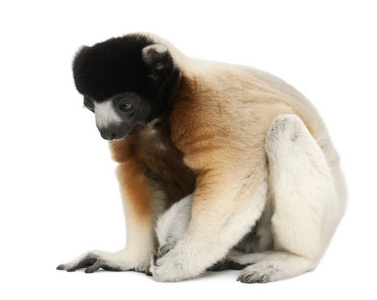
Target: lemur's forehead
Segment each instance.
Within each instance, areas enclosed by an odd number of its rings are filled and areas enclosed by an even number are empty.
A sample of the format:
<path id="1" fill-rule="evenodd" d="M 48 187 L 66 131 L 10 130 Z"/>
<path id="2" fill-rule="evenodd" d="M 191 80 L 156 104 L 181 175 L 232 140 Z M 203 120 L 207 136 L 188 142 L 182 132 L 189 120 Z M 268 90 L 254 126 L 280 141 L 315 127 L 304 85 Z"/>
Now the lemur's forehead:
<path id="1" fill-rule="evenodd" d="M 101 43 L 96 44 L 91 47 L 84 47 L 76 56 L 73 63 L 73 72 L 76 88 L 81 94 L 89 96 L 97 101 L 102 102 L 114 95 L 122 92 L 133 91 L 144 91 L 148 89 L 148 79 L 146 75 L 147 69 L 142 60 L 142 49 L 147 46 L 154 43 L 146 37 L 134 35 L 124 37 L 111 39 Z"/>
<path id="2" fill-rule="evenodd" d="M 141 98 L 139 94 L 135 92 L 121 92 L 104 99 L 97 100 L 97 99 L 92 97 L 89 95 L 84 95 L 84 99 L 86 99 L 94 103 L 92 104 L 104 104 L 108 103 L 112 105 L 118 105 L 116 104 L 123 100 L 127 100 L 129 102 L 139 102 Z"/>

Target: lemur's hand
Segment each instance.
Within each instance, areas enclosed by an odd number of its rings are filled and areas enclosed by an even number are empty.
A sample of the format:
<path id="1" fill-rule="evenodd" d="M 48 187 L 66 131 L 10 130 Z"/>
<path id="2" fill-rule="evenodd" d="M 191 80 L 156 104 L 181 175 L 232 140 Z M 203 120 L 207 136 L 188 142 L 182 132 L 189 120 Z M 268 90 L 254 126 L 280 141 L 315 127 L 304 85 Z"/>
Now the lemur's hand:
<path id="1" fill-rule="evenodd" d="M 58 270 L 65 270 L 69 272 L 75 271 L 79 269 L 85 268 L 85 273 L 93 273 L 101 268 L 108 271 L 129 271 L 133 270 L 141 272 L 148 272 L 150 264 L 150 256 L 148 256 L 142 260 L 134 255 L 133 255 L 126 250 L 122 250 L 115 253 L 111 253 L 100 251 L 96 251 L 88 252 L 76 259 L 71 262 L 66 264 L 62 264 L 57 267 Z"/>

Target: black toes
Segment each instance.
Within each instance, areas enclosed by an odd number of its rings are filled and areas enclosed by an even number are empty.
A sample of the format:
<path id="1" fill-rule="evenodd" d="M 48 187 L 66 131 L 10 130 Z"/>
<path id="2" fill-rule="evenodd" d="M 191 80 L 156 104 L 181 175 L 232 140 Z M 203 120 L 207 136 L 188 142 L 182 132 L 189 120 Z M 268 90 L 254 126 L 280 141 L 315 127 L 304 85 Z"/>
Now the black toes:
<path id="1" fill-rule="evenodd" d="M 260 276 L 257 274 L 252 273 L 252 274 L 244 276 L 240 276 L 237 280 L 243 283 L 251 284 L 258 283 L 267 283 L 271 281 L 269 276 L 264 275 Z"/>
<path id="2" fill-rule="evenodd" d="M 104 263 L 101 259 L 97 259 L 95 263 L 90 266 L 86 268 L 85 273 L 92 273 L 98 270 Z"/>
<path id="3" fill-rule="evenodd" d="M 214 272 L 225 270 L 240 270 L 244 269 L 247 265 L 243 265 L 232 261 L 220 261 L 216 263 L 206 270 L 209 271 L 216 271 Z"/>
<path id="4" fill-rule="evenodd" d="M 91 266 L 97 262 L 97 258 L 88 258 L 84 259 L 76 265 L 66 271 L 71 272 L 72 272 L 82 268 L 86 268 Z"/>
<path id="5" fill-rule="evenodd" d="M 228 269 L 227 268 L 227 262 L 221 261 L 219 262 L 218 262 L 212 265 L 211 267 L 207 268 L 207 271 L 211 271 L 216 272 L 224 270 Z"/>
<path id="6" fill-rule="evenodd" d="M 236 262 L 230 261 L 228 267 L 229 265 L 229 269 L 234 270 L 241 270 L 248 266 L 249 265 L 246 265 L 240 264 Z"/>
<path id="7" fill-rule="evenodd" d="M 239 277 L 237 280 L 243 283 L 249 283 L 247 284 L 258 283 L 267 283 L 273 281 L 273 277 L 275 273 L 272 269 L 271 271 L 272 268 L 270 268 L 264 271 L 252 271 L 249 273 L 244 274 L 240 276 Z"/>

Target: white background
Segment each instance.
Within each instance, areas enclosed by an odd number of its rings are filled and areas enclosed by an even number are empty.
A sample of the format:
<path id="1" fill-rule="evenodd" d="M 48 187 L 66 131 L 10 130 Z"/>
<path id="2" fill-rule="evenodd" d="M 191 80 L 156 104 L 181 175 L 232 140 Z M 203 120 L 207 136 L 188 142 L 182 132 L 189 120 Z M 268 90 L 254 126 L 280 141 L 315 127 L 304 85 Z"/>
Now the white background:
<path id="1" fill-rule="evenodd" d="M 150 297 L 158 299 L 219 297 L 257 299 L 272 299 L 277 296 L 283 299 L 340 299 L 347 296 L 375 300 L 376 256 L 376 159 L 377 45 L 377 10 L 372 1 L 138 1 L 109 1 L 2 1 L 0 5 L 0 110 L 1 150 L 0 163 L 0 219 L 1 299 L 146 299 Z M 88 275 L 82 272 L 68 273 L 54 270 L 57 265 L 68 261 L 85 251 L 95 249 L 114 251 L 124 247 L 125 231 L 119 190 L 114 172 L 116 165 L 111 160 L 107 143 L 99 137 L 92 114 L 83 108 L 81 96 L 75 91 L 71 71 L 71 62 L 76 49 L 83 44 L 91 45 L 111 37 L 135 31 L 153 32 L 168 39 L 187 55 L 257 67 L 281 77 L 306 95 L 318 108 L 326 123 L 341 157 L 349 188 L 349 207 L 328 251 L 317 270 L 294 279 L 268 284 L 247 285 L 236 282 L 238 271 L 211 273 L 201 278 L 172 284 L 154 282 L 152 278 L 135 272 L 114 273 L 103 271 Z"/>

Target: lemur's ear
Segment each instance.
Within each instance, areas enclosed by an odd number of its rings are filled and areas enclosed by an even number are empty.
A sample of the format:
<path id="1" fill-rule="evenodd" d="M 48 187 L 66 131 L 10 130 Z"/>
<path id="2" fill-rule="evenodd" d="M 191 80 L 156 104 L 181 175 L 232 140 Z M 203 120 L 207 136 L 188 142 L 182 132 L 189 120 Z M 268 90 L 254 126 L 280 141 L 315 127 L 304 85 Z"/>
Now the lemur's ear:
<path id="1" fill-rule="evenodd" d="M 149 76 L 153 79 L 158 79 L 158 78 L 162 72 L 170 70 L 173 65 L 172 58 L 166 46 L 159 44 L 153 44 L 146 47 L 142 49 L 142 59 L 146 66 L 150 68 L 151 71 Z"/>

